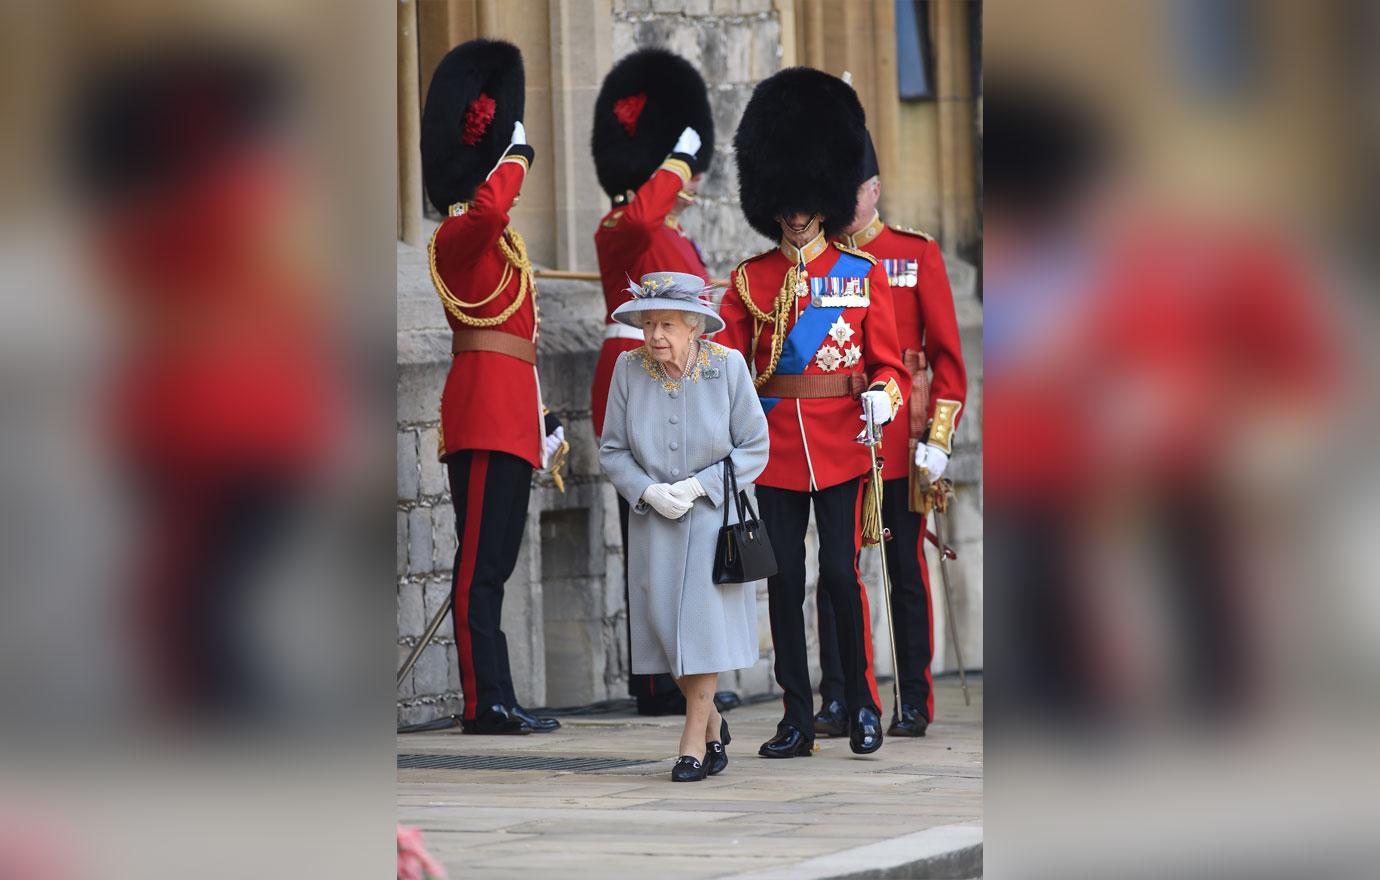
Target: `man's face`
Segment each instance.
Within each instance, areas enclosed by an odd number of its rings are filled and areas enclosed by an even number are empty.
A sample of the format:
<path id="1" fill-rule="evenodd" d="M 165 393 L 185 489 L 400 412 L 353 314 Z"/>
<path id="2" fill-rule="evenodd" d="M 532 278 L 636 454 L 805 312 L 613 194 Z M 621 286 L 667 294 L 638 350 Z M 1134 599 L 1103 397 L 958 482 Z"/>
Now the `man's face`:
<path id="1" fill-rule="evenodd" d="M 880 181 L 878 176 L 873 176 L 861 184 L 857 192 L 857 198 L 855 214 L 852 224 L 849 229 L 850 233 L 857 232 L 870 222 L 876 210 L 880 195 Z"/>
<path id="2" fill-rule="evenodd" d="M 781 227 L 786 239 L 797 246 L 807 243 L 819 232 L 818 215 L 797 212 L 792 214 L 778 216 L 777 220 Z"/>

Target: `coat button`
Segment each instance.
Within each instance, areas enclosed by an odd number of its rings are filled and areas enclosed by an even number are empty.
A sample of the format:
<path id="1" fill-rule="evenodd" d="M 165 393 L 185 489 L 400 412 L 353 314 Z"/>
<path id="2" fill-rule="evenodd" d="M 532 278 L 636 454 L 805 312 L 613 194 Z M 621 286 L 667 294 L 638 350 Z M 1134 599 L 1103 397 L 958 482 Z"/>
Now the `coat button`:
<path id="1" fill-rule="evenodd" d="M 673 415 L 669 419 L 669 424 L 678 424 L 679 420 L 677 416 Z"/>
<path id="2" fill-rule="evenodd" d="M 678 441 L 673 441 L 669 444 L 669 448 L 673 451 L 678 449 Z"/>
<path id="3" fill-rule="evenodd" d="M 674 390 L 673 390 L 669 392 L 669 396 L 674 399 L 678 397 L 678 391 Z"/>
<path id="4" fill-rule="evenodd" d="M 680 469 L 676 467 L 672 467 L 671 472 L 672 476 L 678 476 L 680 472 Z"/>

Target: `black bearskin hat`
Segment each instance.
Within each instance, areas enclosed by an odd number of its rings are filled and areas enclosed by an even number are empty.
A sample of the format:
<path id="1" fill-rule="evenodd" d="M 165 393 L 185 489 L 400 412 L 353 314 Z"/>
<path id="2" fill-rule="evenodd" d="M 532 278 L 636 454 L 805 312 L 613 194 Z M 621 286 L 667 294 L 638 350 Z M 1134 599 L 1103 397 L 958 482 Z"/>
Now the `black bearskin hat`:
<path id="1" fill-rule="evenodd" d="M 864 181 L 880 174 L 879 165 L 874 144 L 869 131 L 866 135 L 865 152 L 863 164 L 862 175 Z"/>
<path id="2" fill-rule="evenodd" d="M 101 203 L 141 193 L 160 192 L 191 182 L 252 145 L 259 137 L 272 134 L 291 104 L 290 86 L 281 59 L 250 47 L 192 40 L 184 45 L 106 60 L 90 72 L 72 107 L 67 156 L 82 193 Z"/>
<path id="3" fill-rule="evenodd" d="M 685 126 L 693 127 L 703 140 L 691 168 L 696 174 L 706 170 L 712 160 L 714 145 L 714 126 L 706 86 L 699 72 L 688 61 L 665 49 L 647 48 L 632 52 L 617 63 L 605 78 L 595 103 L 592 148 L 599 184 L 612 197 L 642 186 L 669 154 Z"/>
<path id="4" fill-rule="evenodd" d="M 781 236 L 775 216 L 800 212 L 822 214 L 824 234 L 833 237 L 849 225 L 854 217 L 857 189 L 861 183 L 867 134 L 864 110 L 852 86 L 835 76 L 805 67 L 786 68 L 756 85 L 734 137 L 741 207 L 752 228 L 774 240 Z"/>
<path id="5" fill-rule="evenodd" d="M 435 70 L 427 93 L 421 124 L 422 169 L 426 191 L 433 205 L 444 215 L 452 204 L 471 199 L 475 190 L 507 150 L 515 123 L 523 119 L 525 103 L 524 70 L 520 51 L 512 43 L 478 38 L 459 45 L 446 54 Z"/>

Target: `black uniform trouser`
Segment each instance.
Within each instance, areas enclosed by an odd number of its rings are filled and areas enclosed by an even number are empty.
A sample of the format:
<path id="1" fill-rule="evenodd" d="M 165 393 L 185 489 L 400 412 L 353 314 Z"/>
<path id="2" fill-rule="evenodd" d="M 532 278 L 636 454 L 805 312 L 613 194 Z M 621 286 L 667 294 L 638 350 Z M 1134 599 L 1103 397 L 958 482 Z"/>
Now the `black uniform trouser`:
<path id="1" fill-rule="evenodd" d="M 514 570 L 526 522 L 530 493 L 532 466 L 521 458 L 497 451 L 465 450 L 451 454 L 446 461 L 456 518 L 457 546 L 452 582 L 453 614 L 464 704 L 464 718 L 471 719 L 493 705 L 513 706 L 515 702 L 506 638 L 500 627 L 504 585 Z"/>
<path id="2" fill-rule="evenodd" d="M 909 478 L 884 481 L 883 502 L 883 524 L 891 531 L 892 540 L 886 544 L 886 563 L 891 586 L 891 607 L 896 618 L 893 622 L 897 656 L 894 663 L 899 676 L 902 703 L 922 709 L 926 722 L 933 721 L 933 695 L 931 665 L 933 654 L 933 612 L 928 571 L 924 555 L 925 517 L 908 509 Z M 829 597 L 822 593 L 818 598 L 818 618 L 821 672 L 820 695 L 825 703 L 844 700 L 843 672 L 839 659 L 835 619 Z"/>
<path id="3" fill-rule="evenodd" d="M 769 614 L 774 647 L 776 679 L 785 693 L 785 721 L 809 736 L 812 730 L 813 704 L 809 674 L 803 608 L 806 578 L 804 540 L 812 502 L 819 538 L 819 595 L 829 595 L 837 624 L 840 665 L 843 670 L 844 701 L 851 714 L 864 706 L 880 712 L 873 669 L 867 596 L 856 566 L 861 538 L 858 503 L 860 480 L 855 478 L 833 487 L 809 492 L 758 486 L 756 492 L 761 518 L 776 552 L 779 573 L 768 580 Z"/>
<path id="4" fill-rule="evenodd" d="M 646 674 L 638 674 L 632 673 L 631 625 L 629 613 L 625 630 L 629 673 L 628 696 L 642 698 L 659 697 L 680 692 L 670 673 Z M 623 555 L 625 611 L 629 609 L 628 544 L 630 505 L 620 494 L 618 498 Z"/>

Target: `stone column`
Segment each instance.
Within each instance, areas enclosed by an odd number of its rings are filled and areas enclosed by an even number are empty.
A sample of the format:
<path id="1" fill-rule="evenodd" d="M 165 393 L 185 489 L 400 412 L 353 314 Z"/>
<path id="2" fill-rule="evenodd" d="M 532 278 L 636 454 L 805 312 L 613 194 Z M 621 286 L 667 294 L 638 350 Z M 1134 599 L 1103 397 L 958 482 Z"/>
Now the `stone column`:
<path id="1" fill-rule="evenodd" d="M 397 118 L 398 175 L 398 238 L 416 247 L 422 243 L 423 191 L 419 147 L 420 139 L 420 111 L 417 12 L 415 0 L 400 0 L 398 7 Z"/>
<path id="2" fill-rule="evenodd" d="M 605 198 L 597 183 L 592 156 L 588 148 L 594 103 L 604 74 L 612 65 L 612 19 L 610 0 L 550 0 L 551 100 L 553 142 L 565 146 L 551 157 L 555 172 L 555 266 L 563 269 L 597 271 L 593 234 L 605 208 Z"/>

